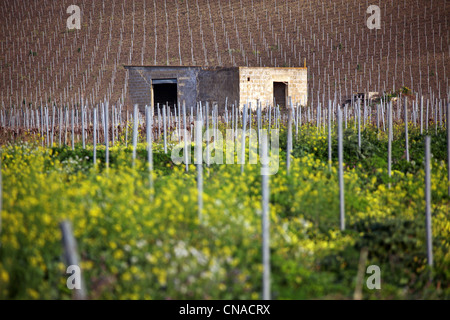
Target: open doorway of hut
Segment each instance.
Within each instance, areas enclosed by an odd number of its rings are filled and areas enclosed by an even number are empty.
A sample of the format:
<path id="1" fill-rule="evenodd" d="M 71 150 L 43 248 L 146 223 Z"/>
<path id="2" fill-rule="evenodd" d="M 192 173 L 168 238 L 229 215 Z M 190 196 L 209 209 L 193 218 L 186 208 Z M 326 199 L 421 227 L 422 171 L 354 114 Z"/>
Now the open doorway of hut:
<path id="1" fill-rule="evenodd" d="M 285 82 L 273 82 L 274 102 L 275 105 L 279 105 L 281 109 L 281 107 L 286 107 L 287 95 L 287 83 Z"/>
<path id="2" fill-rule="evenodd" d="M 152 79 L 153 98 L 153 102 L 155 107 L 159 103 L 160 106 L 167 105 L 172 108 L 177 104 L 178 96 L 177 83 L 177 79 Z"/>

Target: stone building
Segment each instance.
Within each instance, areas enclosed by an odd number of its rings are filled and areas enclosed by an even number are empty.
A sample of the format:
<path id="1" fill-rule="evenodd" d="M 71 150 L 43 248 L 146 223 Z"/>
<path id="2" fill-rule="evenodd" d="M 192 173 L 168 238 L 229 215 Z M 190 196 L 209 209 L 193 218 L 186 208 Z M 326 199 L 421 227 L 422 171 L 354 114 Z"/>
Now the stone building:
<path id="1" fill-rule="evenodd" d="M 128 73 L 128 90 L 131 104 L 138 104 L 141 109 L 146 105 L 167 104 L 172 105 L 185 102 L 187 107 L 195 106 L 198 101 L 207 102 L 213 105 L 218 104 L 219 108 L 224 108 L 226 101 L 229 106 L 233 104 L 238 105 L 242 108 L 245 103 L 250 102 L 254 109 L 258 100 L 263 106 L 274 103 L 284 108 L 289 101 L 287 97 L 291 97 L 293 104 L 300 103 L 304 105 L 307 100 L 307 68 L 267 67 L 212 67 L 190 66 L 124 66 Z"/>

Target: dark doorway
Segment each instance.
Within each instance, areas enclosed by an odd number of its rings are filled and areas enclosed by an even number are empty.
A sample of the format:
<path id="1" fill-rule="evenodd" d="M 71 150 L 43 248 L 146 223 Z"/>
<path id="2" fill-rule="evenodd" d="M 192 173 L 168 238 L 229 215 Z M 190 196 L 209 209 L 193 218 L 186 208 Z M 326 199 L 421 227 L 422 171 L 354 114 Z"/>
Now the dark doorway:
<path id="1" fill-rule="evenodd" d="M 153 90 L 153 101 L 155 107 L 159 103 L 160 106 L 169 104 L 169 107 L 174 107 L 175 104 L 177 104 L 178 97 L 177 86 L 177 79 L 156 79 L 152 80 Z"/>
<path id="2" fill-rule="evenodd" d="M 274 85 L 273 89 L 274 95 L 275 105 L 279 105 L 281 107 L 286 107 L 287 84 L 288 83 L 282 82 L 274 82 L 273 85 Z"/>

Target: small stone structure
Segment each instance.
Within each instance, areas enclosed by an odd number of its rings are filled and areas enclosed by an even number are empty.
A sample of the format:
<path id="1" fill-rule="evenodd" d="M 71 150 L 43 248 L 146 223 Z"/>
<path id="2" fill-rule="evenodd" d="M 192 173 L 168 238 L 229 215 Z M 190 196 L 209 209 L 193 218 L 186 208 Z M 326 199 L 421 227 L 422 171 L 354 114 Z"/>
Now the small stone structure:
<path id="1" fill-rule="evenodd" d="M 263 106 L 277 104 L 284 108 L 289 102 L 289 96 L 293 104 L 300 103 L 305 106 L 307 99 L 307 68 L 269 67 L 212 67 L 190 66 L 124 66 L 128 71 L 128 90 L 131 104 L 138 104 L 141 109 L 146 105 L 167 104 L 172 105 L 185 102 L 187 107 L 194 107 L 198 101 L 207 102 L 212 105 L 216 104 L 223 109 L 227 101 L 228 106 L 239 105 L 241 109 L 245 103 L 251 103 L 252 108 L 255 108 L 258 100 Z"/>

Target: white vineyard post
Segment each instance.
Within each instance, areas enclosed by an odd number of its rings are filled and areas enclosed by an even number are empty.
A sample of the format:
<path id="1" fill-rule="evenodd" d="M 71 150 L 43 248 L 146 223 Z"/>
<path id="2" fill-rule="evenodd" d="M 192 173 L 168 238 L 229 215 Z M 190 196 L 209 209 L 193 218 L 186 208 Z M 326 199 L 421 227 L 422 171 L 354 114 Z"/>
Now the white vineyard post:
<path id="1" fill-rule="evenodd" d="M 423 134 L 423 106 L 424 102 L 423 100 L 423 96 L 421 96 L 420 109 L 420 133 Z"/>
<path id="2" fill-rule="evenodd" d="M 340 108 L 338 105 L 338 149 L 339 171 L 339 179 L 340 211 L 340 227 L 341 231 L 345 231 L 345 206 L 344 187 L 344 183 L 343 160 L 343 142 L 342 119 L 342 113 Z"/>
<path id="3" fill-rule="evenodd" d="M 206 159 L 207 173 L 209 173 L 210 157 L 210 149 L 209 145 L 210 141 L 209 128 L 209 104 L 207 100 L 205 103 L 204 116 L 205 120 L 205 124 L 206 146 Z"/>
<path id="4" fill-rule="evenodd" d="M 72 129 L 72 137 L 71 135 L 72 143 L 72 150 L 74 150 L 74 134 L 75 136 L 74 131 L 74 116 L 75 118 L 74 112 L 74 108 L 72 108 L 72 119 L 71 123 Z"/>
<path id="5" fill-rule="evenodd" d="M 410 161 L 409 157 L 409 153 L 408 132 L 408 116 L 407 101 L 407 97 L 405 97 L 404 100 L 404 112 L 405 130 L 405 145 L 406 159 L 408 163 Z"/>
<path id="6" fill-rule="evenodd" d="M 203 199 L 203 170 L 202 147 L 202 115 L 201 110 L 199 115 L 197 112 L 197 120 L 195 124 L 195 150 L 196 154 L 197 174 L 197 181 L 198 203 L 198 218 L 200 223 L 202 223 Z"/>
<path id="7" fill-rule="evenodd" d="M 94 168 L 96 165 L 96 153 L 97 135 L 97 115 L 96 110 L 97 110 L 94 106 L 94 111 L 93 118 L 94 116 L 93 123 L 93 160 Z"/>
<path id="8" fill-rule="evenodd" d="M 51 139 L 50 146 L 53 147 L 54 134 L 55 122 L 55 106 L 53 106 L 52 111 L 52 120 L 51 135 Z"/>
<path id="9" fill-rule="evenodd" d="M 49 113 L 48 115 L 49 110 L 47 106 L 45 109 L 46 128 L 46 143 L 48 148 L 50 146 L 49 133 Z"/>
<path id="10" fill-rule="evenodd" d="M 242 160 L 241 167 L 241 174 L 245 173 L 244 172 L 245 156 L 245 139 L 246 133 L 245 135 L 246 129 L 246 122 L 247 108 L 247 104 L 244 104 L 243 117 L 242 124 L 242 128 L 241 147 L 241 162 Z"/>
<path id="11" fill-rule="evenodd" d="M 151 201 L 153 198 L 153 152 L 152 147 L 153 149 L 152 129 L 153 125 L 152 120 L 153 107 L 152 106 L 148 107 L 146 106 L 146 124 L 147 133 L 146 131 L 147 141 L 148 162 L 149 176 L 149 181 L 151 196 Z"/>
<path id="12" fill-rule="evenodd" d="M 65 259 L 68 266 L 78 266 L 81 270 L 79 256 L 77 250 L 77 244 L 75 239 L 73 235 L 71 223 L 66 220 L 60 223 L 60 227 L 62 234 L 62 241 L 64 249 L 65 255 Z M 81 275 L 81 280 L 80 289 L 74 290 L 74 298 L 77 300 L 86 300 L 86 289 L 84 281 Z"/>
<path id="13" fill-rule="evenodd" d="M 134 106 L 133 126 L 133 145 L 132 160 L 132 164 L 133 168 L 135 167 L 136 157 L 137 142 L 138 136 L 138 106 L 136 103 Z"/>
<path id="14" fill-rule="evenodd" d="M 392 150 L 392 140 L 393 136 L 392 129 L 392 104 L 390 101 L 387 107 L 388 107 L 388 131 L 389 129 L 388 136 L 388 180 L 389 178 L 388 186 L 389 190 L 391 186 L 390 178 L 391 180 L 391 170 Z"/>
<path id="15" fill-rule="evenodd" d="M 268 141 L 267 132 L 262 132 L 261 151 L 262 158 L 261 159 L 262 191 L 262 252 L 263 274 L 262 280 L 263 290 L 262 296 L 264 300 L 271 300 L 270 279 L 270 222 L 269 199 L 269 186 L 268 163 L 269 159 L 268 150 Z"/>
<path id="16" fill-rule="evenodd" d="M 361 149 L 361 108 L 360 101 L 358 98 L 357 107 L 358 127 L 358 145 L 360 151 Z"/>
<path id="17" fill-rule="evenodd" d="M 290 170 L 290 166 L 292 147 L 292 126 L 293 108 L 292 104 L 291 97 L 289 97 L 288 119 L 287 130 L 287 140 L 286 161 L 286 165 L 287 175 L 289 175 Z"/>
<path id="18" fill-rule="evenodd" d="M 62 141 L 62 124 L 63 116 L 63 112 L 62 108 L 58 108 L 57 111 L 58 109 L 59 119 L 59 147 L 61 147 Z"/>
<path id="19" fill-rule="evenodd" d="M 433 257 L 432 242 L 431 207 L 431 172 L 430 165 L 431 167 L 430 159 L 431 161 L 430 150 L 430 143 L 431 139 L 428 135 L 425 139 L 425 189 L 426 211 L 426 231 L 427 253 L 427 262 L 430 267 L 434 266 L 433 265 Z"/>
<path id="20" fill-rule="evenodd" d="M 2 181 L 2 150 L 0 147 L 0 234 L 1 236 L 2 224 L 2 213 L 1 215 L 2 209 L 2 198 L 3 194 L 2 189 L 3 188 Z"/>
<path id="21" fill-rule="evenodd" d="M 446 124 L 447 134 L 447 161 L 448 179 L 448 194 L 450 197 L 450 102 L 448 102 L 447 105 L 447 120 Z"/>
<path id="22" fill-rule="evenodd" d="M 183 135 L 184 147 L 184 151 L 185 169 L 187 173 L 189 171 L 188 154 L 188 148 L 189 147 L 189 153 L 190 151 L 190 144 L 188 145 L 187 140 L 188 140 L 187 137 L 186 118 L 186 110 L 185 101 L 183 101 L 183 131 L 184 129 Z"/>
<path id="23" fill-rule="evenodd" d="M 332 157 L 332 148 L 331 129 L 331 100 L 329 100 L 328 107 L 328 168 L 331 173 Z"/>
<path id="24" fill-rule="evenodd" d="M 85 121 L 84 108 L 85 107 L 81 106 L 81 114 L 82 130 L 82 143 L 83 151 L 85 148 Z"/>
<path id="25" fill-rule="evenodd" d="M 111 138 L 112 146 L 114 146 L 115 140 L 115 129 L 116 121 L 115 117 L 116 111 L 115 113 L 116 108 L 115 104 L 113 107 L 112 105 L 111 116 L 111 132 L 112 136 Z"/>
<path id="26" fill-rule="evenodd" d="M 108 102 L 106 101 L 104 105 L 105 128 L 105 144 L 106 150 L 105 154 L 106 162 L 106 166 L 108 169 L 109 165 L 109 133 L 108 126 L 109 128 L 108 113 Z"/>
<path id="27" fill-rule="evenodd" d="M 126 110 L 126 114 L 125 127 L 125 146 L 127 149 L 128 143 L 128 131 L 129 115 L 128 110 Z"/>
<path id="28" fill-rule="evenodd" d="M 163 104 L 163 132 L 164 138 L 163 136 L 164 142 L 164 153 L 167 154 L 167 145 L 166 128 L 166 108 Z"/>

